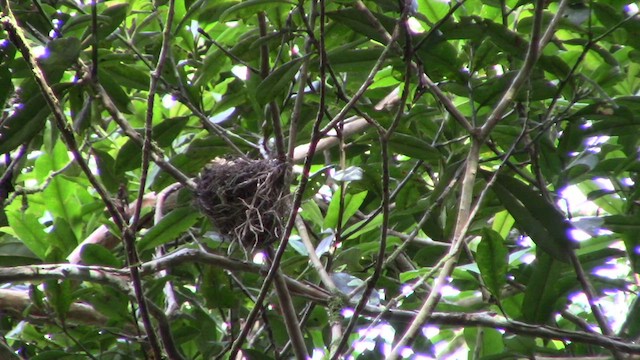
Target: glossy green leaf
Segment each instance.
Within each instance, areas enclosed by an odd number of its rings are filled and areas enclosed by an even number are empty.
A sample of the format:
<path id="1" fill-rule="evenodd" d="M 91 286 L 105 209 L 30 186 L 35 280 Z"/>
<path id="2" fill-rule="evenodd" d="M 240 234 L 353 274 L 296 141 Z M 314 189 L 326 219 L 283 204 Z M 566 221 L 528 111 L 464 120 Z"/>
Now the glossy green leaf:
<path id="1" fill-rule="evenodd" d="M 497 180 L 492 188 L 504 206 L 514 218 L 519 227 L 526 232 L 537 245 L 555 258 L 564 261 L 568 261 L 568 251 L 575 246 L 570 237 L 569 231 L 573 228 L 564 216 L 554 205 L 547 202 L 540 193 L 532 189 L 517 179 L 504 175 L 498 175 Z"/>
<path id="2" fill-rule="evenodd" d="M 179 118 L 171 118 L 163 120 L 152 128 L 152 138 L 160 147 L 168 147 L 178 135 L 185 126 L 189 119 L 181 117 Z M 130 171 L 140 166 L 142 157 L 142 150 L 139 144 L 133 140 L 129 139 L 121 148 L 115 160 L 114 167 L 115 174 L 120 174 L 126 171 Z"/>
<path id="3" fill-rule="evenodd" d="M 108 267 L 119 268 L 123 266 L 122 261 L 117 258 L 113 253 L 113 252 L 101 245 L 95 244 L 86 244 L 82 246 L 81 257 L 84 264 L 89 265 L 110 266 Z"/>
<path id="4" fill-rule="evenodd" d="M 343 225 L 357 212 L 364 201 L 369 191 L 364 191 L 354 194 L 346 193 L 344 197 L 344 207 L 342 210 L 342 223 Z M 336 229 L 340 216 L 340 188 L 334 194 L 325 218 L 323 226 L 324 229 Z"/>
<path id="5" fill-rule="evenodd" d="M 194 225 L 201 215 L 196 211 L 190 207 L 183 207 L 172 211 L 168 214 L 158 223 L 149 229 L 142 237 L 137 244 L 139 251 L 142 251 L 156 247 L 176 239 L 181 234 Z"/>
<path id="6" fill-rule="evenodd" d="M 441 157 L 443 155 L 429 143 L 415 136 L 405 134 L 397 132 L 395 132 L 389 141 L 389 148 L 394 152 L 424 160 L 430 161 Z"/>
<path id="7" fill-rule="evenodd" d="M 19 239 L 25 246 L 39 258 L 44 260 L 49 246 L 46 240 L 46 236 L 43 225 L 41 225 L 36 216 L 30 213 L 20 213 L 12 211 L 6 213 L 9 222 L 10 228 L 2 228 L 3 231 L 12 235 Z"/>
<path id="8" fill-rule="evenodd" d="M 264 105 L 277 97 L 292 84 L 293 80 L 301 65 L 304 58 L 297 58 L 282 65 L 274 70 L 257 86 L 255 95 L 256 99 L 260 105 Z"/>
<path id="9" fill-rule="evenodd" d="M 47 200 L 47 205 L 49 210 L 55 217 L 59 217 L 65 220 L 70 224 L 74 223 L 80 214 L 80 204 L 70 201 L 76 186 L 78 185 L 65 179 L 61 176 L 55 176 L 46 188 L 43 193 Z M 50 177 L 52 173 L 62 170 L 69 163 L 69 157 L 65 145 L 61 142 L 57 142 L 51 152 L 41 155 L 36 161 L 36 176 L 43 182 Z"/>
<path id="10" fill-rule="evenodd" d="M 10 116 L 0 123 L 0 153 L 6 153 L 22 145 L 27 143 L 37 134 L 43 129 L 47 116 L 51 113 L 43 97 L 38 94 L 29 100 L 20 108 Z"/>

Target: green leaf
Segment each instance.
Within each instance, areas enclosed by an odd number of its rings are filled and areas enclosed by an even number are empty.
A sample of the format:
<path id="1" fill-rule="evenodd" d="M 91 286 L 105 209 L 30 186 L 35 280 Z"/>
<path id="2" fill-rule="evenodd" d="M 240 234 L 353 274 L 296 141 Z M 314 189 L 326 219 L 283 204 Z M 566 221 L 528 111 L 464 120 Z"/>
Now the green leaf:
<path id="1" fill-rule="evenodd" d="M 115 4 L 109 3 L 106 9 L 100 13 L 100 19 L 103 20 L 98 22 L 97 33 L 97 38 L 100 40 L 105 39 L 109 35 L 115 31 L 126 18 L 128 12 L 129 4 L 123 3 L 117 3 Z M 91 35 L 93 36 L 92 29 L 93 28 L 89 27 L 88 28 L 83 36 L 83 39 Z"/>
<path id="2" fill-rule="evenodd" d="M 504 206 L 514 218 L 519 227 L 526 232 L 537 245 L 555 258 L 562 261 L 568 261 L 568 251 L 576 245 L 570 238 L 569 232 L 573 227 L 553 204 L 548 203 L 540 193 L 532 189 L 517 179 L 500 173 L 492 189 Z M 491 173 L 483 172 L 488 179 Z"/>
<path id="3" fill-rule="evenodd" d="M 542 324 L 550 320 L 552 314 L 563 306 L 566 299 L 561 296 L 573 285 L 575 285 L 575 275 L 572 275 L 570 279 L 563 278 L 562 271 L 567 266 L 555 260 L 548 255 L 538 250 L 534 269 L 528 282 L 521 310 L 524 321 Z"/>
<path id="4" fill-rule="evenodd" d="M 255 15 L 257 12 L 265 10 L 272 6 L 277 6 L 278 4 L 282 4 L 295 5 L 295 3 L 291 1 L 285 0 L 250 0 L 246 1 L 243 1 L 226 9 L 220 16 L 219 22 L 225 22 L 230 20 L 235 17 L 239 17 L 246 16 L 246 14 Z"/>
<path id="5" fill-rule="evenodd" d="M 30 213 L 23 213 L 11 211 L 7 213 L 10 228 L 2 228 L 2 231 L 13 235 L 23 242 L 26 247 L 43 261 L 46 257 L 46 254 L 49 247 L 43 225 L 38 220 L 36 216 Z"/>
<path id="6" fill-rule="evenodd" d="M 84 264 L 88 265 L 92 265 L 107 266 L 115 268 L 122 268 L 122 261 L 116 258 L 112 251 L 99 244 L 86 244 L 82 246 L 81 254 L 81 258 Z"/>
<path id="7" fill-rule="evenodd" d="M 106 76 L 112 79 L 119 84 L 130 89 L 148 90 L 150 83 L 150 76 L 147 69 L 137 67 L 122 63 L 123 62 L 102 62 L 100 68 L 101 76 Z"/>
<path id="8" fill-rule="evenodd" d="M 342 224 L 344 225 L 358 210 L 364 201 L 369 191 L 362 191 L 362 192 L 355 194 L 346 193 L 344 199 L 344 207 L 342 213 Z M 338 223 L 340 208 L 340 198 L 341 190 L 338 189 L 333 196 L 326 215 L 323 226 L 324 229 L 335 229 Z"/>
<path id="9" fill-rule="evenodd" d="M 326 13 L 328 17 L 333 20 L 344 25 L 352 30 L 365 36 L 369 39 L 377 41 L 379 43 L 385 44 L 386 43 L 384 38 L 367 17 L 364 13 L 354 8 L 348 8 Z M 387 31 L 392 31 L 395 21 L 393 18 L 376 13 L 373 14 Z"/>
<path id="10" fill-rule="evenodd" d="M 38 94 L 32 97 L 10 116 L 0 123 L 0 153 L 8 153 L 23 144 L 28 144 L 31 139 L 43 129 L 47 117 L 50 113 L 50 110 L 42 96 Z"/>
<path id="11" fill-rule="evenodd" d="M 54 217 L 59 217 L 65 220 L 70 225 L 74 223 L 80 215 L 80 203 L 69 201 L 74 192 L 79 185 L 66 179 L 59 175 L 53 178 L 43 193 L 47 201 L 47 207 Z M 57 142 L 49 153 L 42 154 L 35 162 L 36 168 L 36 176 L 41 182 L 51 176 L 51 173 L 62 170 L 69 163 L 69 157 L 65 145 L 61 142 Z"/>
<path id="12" fill-rule="evenodd" d="M 492 230 L 496 231 L 503 239 L 507 238 L 516 220 L 510 215 L 508 211 L 503 211 L 497 212 L 494 218 L 492 225 Z"/>
<path id="13" fill-rule="evenodd" d="M 35 264 L 40 262 L 37 256 L 25 246 L 25 244 L 14 237 L 8 235 L 0 236 L 0 263 L 4 264 L 4 266 L 14 266 Z M 4 228 L 5 229 L 10 230 L 9 226 Z M 3 228 L 0 228 L 0 232 L 3 232 Z"/>
<path id="14" fill-rule="evenodd" d="M 286 63 L 277 68 L 268 75 L 256 88 L 256 100 L 260 105 L 264 106 L 279 95 L 291 85 L 297 72 L 302 64 L 302 60 L 307 57 L 300 57 Z"/>
<path id="15" fill-rule="evenodd" d="M 631 339 L 636 338 L 640 333 L 640 322 L 637 321 L 640 315 L 640 298 L 636 297 L 632 303 L 630 308 L 627 314 L 622 330 L 623 334 L 624 334 L 623 338 Z"/>
<path id="16" fill-rule="evenodd" d="M 162 220 L 147 231 L 142 237 L 138 243 L 139 252 L 156 247 L 175 239 L 181 234 L 190 228 L 200 218 L 200 214 L 191 207 L 181 207 L 183 208 L 176 209 L 167 214 Z"/>
<path id="17" fill-rule="evenodd" d="M 501 291 L 506 282 L 506 277 L 508 261 L 508 251 L 501 236 L 496 232 L 487 228 L 483 228 L 482 239 L 478 245 L 476 253 L 476 261 L 485 285 L 496 299 L 501 300 Z"/>
<path id="18" fill-rule="evenodd" d="M 117 82 L 109 75 L 107 71 L 102 71 L 104 70 L 99 66 L 98 76 L 99 82 L 111 99 L 116 106 L 119 111 L 126 114 L 133 114 L 133 106 L 131 100 L 129 96 L 123 89 L 118 82 Z"/>
<path id="19" fill-rule="evenodd" d="M 48 301 L 53 307 L 57 316 L 61 319 L 65 319 L 73 300 L 72 291 L 72 284 L 70 280 L 65 280 L 61 281 L 55 280 L 49 280 L 45 282 L 45 292 Z"/>
<path id="20" fill-rule="evenodd" d="M 442 157 L 441 153 L 427 142 L 418 137 L 397 132 L 396 131 L 389 140 L 389 147 L 392 151 L 411 157 L 427 161 L 438 160 Z"/>
<path id="21" fill-rule="evenodd" d="M 167 118 L 152 127 L 152 139 L 161 147 L 169 147 L 171 144 L 184 128 L 188 121 L 187 117 Z M 130 171 L 140 167 L 142 155 L 142 150 L 140 145 L 129 138 L 126 143 L 121 147 L 116 158 L 114 166 L 115 174 L 121 174 L 126 171 Z"/>
<path id="22" fill-rule="evenodd" d="M 198 290 L 204 296 L 208 308 L 221 308 L 228 309 L 234 307 L 237 303 L 238 300 L 235 293 L 231 287 L 229 279 L 223 270 L 217 267 L 209 266 L 204 270 L 202 284 Z"/>

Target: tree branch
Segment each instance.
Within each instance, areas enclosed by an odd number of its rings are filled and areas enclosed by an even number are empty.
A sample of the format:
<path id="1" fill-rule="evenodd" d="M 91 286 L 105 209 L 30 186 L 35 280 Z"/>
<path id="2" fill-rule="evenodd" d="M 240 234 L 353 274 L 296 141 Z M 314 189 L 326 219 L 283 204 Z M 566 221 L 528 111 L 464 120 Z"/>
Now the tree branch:
<path id="1" fill-rule="evenodd" d="M 478 326 L 504 330 L 513 334 L 595 345 L 629 354 L 640 354 L 640 345 L 624 341 L 619 338 L 593 333 L 565 330 L 547 326 L 508 320 L 490 313 L 451 313 L 433 312 L 428 321 L 435 325 L 469 327 Z M 95 282 L 111 286 L 125 293 L 130 297 L 133 296 L 128 279 L 130 274 L 126 270 L 95 266 L 67 265 L 54 264 L 46 265 L 21 266 L 10 268 L 0 268 L 0 283 L 35 282 L 50 279 L 68 279 Z M 197 262 L 221 267 L 231 271 L 266 272 L 266 268 L 258 265 L 191 249 L 182 249 L 158 259 L 147 262 L 141 265 L 143 275 L 185 263 Z M 27 307 L 33 304 L 26 291 L 7 289 L 0 289 L 0 309 L 10 312 L 19 318 L 23 318 Z M 285 280 L 290 291 L 324 306 L 328 306 L 331 297 L 328 293 L 320 289 L 285 276 Z M 85 304 L 73 303 L 68 316 L 75 323 L 100 325 L 105 318 Z M 377 316 L 382 312 L 382 319 L 406 322 L 412 321 L 416 315 L 415 311 L 397 310 L 384 311 L 379 307 L 366 306 L 362 314 L 369 316 Z"/>

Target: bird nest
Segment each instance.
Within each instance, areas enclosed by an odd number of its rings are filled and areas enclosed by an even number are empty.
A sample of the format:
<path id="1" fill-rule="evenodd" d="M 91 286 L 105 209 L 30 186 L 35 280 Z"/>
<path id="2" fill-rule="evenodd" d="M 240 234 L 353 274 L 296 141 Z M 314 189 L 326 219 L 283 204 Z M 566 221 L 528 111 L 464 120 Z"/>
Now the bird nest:
<path id="1" fill-rule="evenodd" d="M 282 162 L 275 160 L 226 159 L 216 158 L 202 172 L 198 181 L 197 194 L 197 201 L 200 208 L 212 221 L 222 235 L 232 239 L 238 239 L 246 249 L 261 248 L 273 243 L 281 236 L 283 228 L 283 217 L 288 214 L 289 207 L 283 197 L 285 193 L 285 181 L 286 165 Z"/>

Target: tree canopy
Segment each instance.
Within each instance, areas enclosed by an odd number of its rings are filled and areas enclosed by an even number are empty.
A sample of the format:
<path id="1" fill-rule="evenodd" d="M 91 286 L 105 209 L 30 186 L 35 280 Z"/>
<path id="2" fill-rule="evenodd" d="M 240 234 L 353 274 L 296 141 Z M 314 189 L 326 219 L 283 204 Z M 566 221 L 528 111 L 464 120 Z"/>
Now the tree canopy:
<path id="1" fill-rule="evenodd" d="M 416 0 L 236 0 L 1 1 L 0 66 L 0 289 L 0 359 L 265 359 L 532 358 L 539 356 L 624 358 L 640 352 L 640 303 L 637 296 L 640 269 L 638 160 L 640 113 L 640 22 L 638 4 L 630 1 Z"/>

